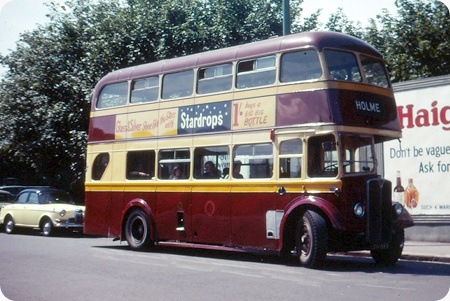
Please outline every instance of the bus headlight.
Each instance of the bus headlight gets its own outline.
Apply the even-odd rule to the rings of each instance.
[[[362,218],[364,216],[365,212],[364,206],[360,203],[356,203],[353,209],[354,209],[354,214],[357,216],[355,217]]]
[[[396,216],[399,216],[403,214],[403,210],[404,210],[403,206],[399,203],[394,203],[393,206],[394,211]]]

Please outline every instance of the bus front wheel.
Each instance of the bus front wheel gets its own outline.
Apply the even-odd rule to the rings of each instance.
[[[128,243],[131,248],[137,250],[141,250],[146,249],[152,245],[151,234],[150,232],[151,228],[150,224],[146,215],[141,209],[135,209],[131,211],[126,220],[125,229],[125,236]]]
[[[296,229],[296,246],[299,259],[302,266],[310,268],[315,268],[324,262],[326,258],[328,234],[326,221],[321,215],[308,209],[298,221]]]
[[[378,265],[393,266],[398,260],[401,256],[403,250],[404,242],[404,230],[401,230],[394,233],[392,240],[387,249],[377,249],[371,250],[371,255],[372,257]]]

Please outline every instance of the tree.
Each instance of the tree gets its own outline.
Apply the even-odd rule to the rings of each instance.
[[[383,53],[387,62],[393,82],[450,74],[450,23],[449,12],[445,5],[439,1],[409,0],[397,0],[398,16],[394,17],[386,11],[377,17],[378,24],[373,19],[363,38],[373,45]]]
[[[348,19],[344,12],[342,8],[338,8],[336,13],[330,15],[328,22],[326,24],[326,28],[331,31],[342,32],[356,37],[361,38],[363,34],[361,26],[359,23],[356,24],[352,21]]]

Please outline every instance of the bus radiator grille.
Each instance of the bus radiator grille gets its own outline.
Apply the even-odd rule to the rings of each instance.
[[[379,244],[389,242],[391,241],[392,227],[391,205],[392,207],[391,190],[392,186],[391,182],[381,178],[375,178],[367,181],[367,190],[366,207],[367,213],[366,238],[367,242],[374,244]]]

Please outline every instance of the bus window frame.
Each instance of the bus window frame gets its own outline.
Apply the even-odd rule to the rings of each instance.
[[[177,148],[169,149],[165,148],[163,149],[159,149],[158,154],[158,163],[157,178],[160,180],[173,180],[171,177],[173,170],[176,165],[182,166],[183,176],[181,179],[185,180],[190,179],[191,161],[191,152],[189,148]],[[160,170],[163,168],[162,164],[168,164],[168,176],[162,176],[163,172]],[[188,158],[180,158],[177,156],[177,152],[188,152]],[[162,158],[162,153],[167,153],[167,154],[171,153],[174,155],[171,157],[166,157]]]
[[[237,144],[233,146],[233,162],[240,161],[241,163],[241,173],[247,174],[246,173],[247,170],[248,177],[244,176],[244,180],[272,179],[274,176],[274,169],[275,165],[274,154],[275,156],[274,144],[270,142],[254,142],[256,143]],[[270,155],[266,153],[260,154],[255,153],[256,147],[257,147],[264,151],[264,146],[270,146],[271,151]],[[240,154],[238,150],[245,147],[251,147],[251,153],[247,154],[247,153]],[[262,165],[270,167],[265,172],[266,176],[258,176],[265,173],[259,170],[257,166],[264,166]],[[258,163],[254,162],[257,160],[268,160],[268,162]]]
[[[165,73],[162,74],[162,82],[160,86],[160,96],[162,101],[167,101],[191,97],[193,96],[195,89],[196,73],[194,69],[188,69],[186,70],[182,70],[177,72]],[[185,76],[188,77],[192,77],[191,85],[182,86],[183,80]],[[171,88],[169,89],[178,88],[173,90],[165,90],[167,86]],[[182,77],[179,78],[175,77],[178,75]],[[171,95],[166,95],[167,92]],[[167,78],[168,82],[165,82]],[[177,93],[180,93],[178,96]],[[186,93],[182,93],[183,91]]]
[[[102,88],[99,94],[95,105],[96,109],[97,110],[98,110],[123,107],[127,105],[130,97],[130,88],[129,81],[120,81],[118,82],[110,83],[102,87]],[[114,86],[124,85],[125,84],[127,88],[124,95],[125,95],[125,101],[121,100],[117,105],[113,103],[112,105],[107,105],[105,106],[103,105],[102,96],[105,90],[106,89],[111,88]],[[108,103],[107,101],[104,102]],[[122,94],[119,95],[122,96]]]
[[[282,52],[279,57],[278,74],[278,79],[281,84],[289,84],[297,82],[313,81],[317,81],[321,79],[325,73],[319,53],[316,49],[312,48],[306,48],[304,49],[297,49],[290,51]],[[301,79],[297,78],[290,80],[288,80],[285,78],[291,76],[296,77],[301,74],[303,77],[311,73],[290,73],[289,67],[287,69],[283,68],[287,65],[287,66],[291,65],[284,62],[284,57],[296,54],[301,53],[301,52],[306,53],[306,52],[311,53],[315,53],[316,55],[318,65],[320,73],[321,74],[317,77],[306,76],[309,78]],[[299,63],[299,67],[303,65],[302,63]]]
[[[356,51],[350,51],[339,49],[330,48],[326,48],[321,52],[324,58],[324,62],[326,66],[328,75],[332,80],[341,81],[351,83],[364,83],[364,79],[362,71],[359,60],[359,53]],[[351,55],[354,59],[353,65],[347,64],[343,65],[335,64],[337,58],[333,58],[333,62],[327,55],[327,53],[337,53]],[[339,78],[332,72],[345,71],[347,78]],[[352,70],[356,66],[359,76],[359,80],[353,80],[354,77],[352,71]],[[336,65],[337,67],[344,66],[343,68],[335,69]],[[349,69],[348,70],[348,66],[352,66],[352,69]]]
[[[93,161],[93,166],[91,172],[91,179],[95,181],[101,181],[103,176],[104,175],[106,170],[110,163],[111,159],[111,155],[107,152],[101,152],[103,153],[98,153],[95,157]]]
[[[278,60],[277,56],[274,52],[274,54],[251,58],[243,60],[237,61],[235,69],[235,88],[241,90],[247,89],[267,86],[274,85],[277,80]],[[260,80],[264,79],[266,77],[256,78],[251,75],[266,73],[272,75],[271,72],[273,72],[273,82],[260,84]],[[274,61],[274,65],[269,67],[264,67],[258,68],[258,62],[272,57]],[[240,66],[248,63],[251,62],[252,67],[251,71],[248,67],[241,71],[239,70]],[[251,80],[243,80],[250,76]]]
[[[302,178],[302,171],[304,152],[304,140],[298,137],[294,138],[288,137],[290,138],[279,141],[278,142],[278,179],[295,179]],[[296,140],[300,141],[300,153],[287,152],[283,153],[282,145],[287,142],[297,141]],[[291,160],[293,159],[298,160],[298,165],[299,167],[298,174],[295,176],[290,169],[288,170],[282,170],[285,164],[282,164],[282,160],[291,165]]]
[[[126,171],[125,175],[125,179],[134,181],[137,180],[149,180],[154,179],[155,171],[155,166],[156,154],[155,150],[151,149],[145,150],[131,150],[127,151],[126,155],[125,170]],[[149,160],[143,162],[139,161],[139,160],[148,158]]]
[[[132,79],[130,83],[129,104],[132,105],[137,105],[147,103],[151,103],[159,101],[161,88],[160,76],[158,75],[151,75],[145,77]],[[157,89],[156,94],[156,98],[154,99],[139,101],[133,101],[133,92],[143,92],[149,90],[154,90],[155,88]],[[149,79],[153,79],[151,78],[157,78],[157,86],[152,86],[136,89],[135,90],[135,86],[136,82]]]
[[[384,61],[378,58],[374,57],[364,54],[359,54],[358,56],[359,62],[361,66],[361,70],[363,74],[364,80],[364,82],[370,85],[371,85],[384,88],[391,88],[391,84],[388,75]],[[381,77],[381,75],[373,76],[375,75],[369,75],[369,73],[365,67],[369,64],[364,64],[364,59],[368,59],[371,60],[372,64],[371,65],[375,62],[379,64],[379,68],[378,69],[383,71],[382,78],[386,81],[382,83],[384,84],[379,84],[375,83],[373,79],[376,77],[377,78]]]
[[[341,164],[339,149],[337,146],[337,139],[335,133],[326,133],[308,137],[306,142],[307,148],[307,177],[312,179],[317,178],[335,178],[339,176],[339,165]],[[324,146],[326,142],[331,142],[329,146],[334,146],[334,148],[325,149]],[[332,156],[326,159],[326,152]],[[314,140],[318,140],[319,142],[313,143]],[[332,138],[334,139],[326,139],[327,137]]]
[[[375,144],[373,135],[367,134],[360,134],[348,132],[339,132],[339,146],[341,155],[340,159],[344,176],[353,175],[369,174],[373,174],[377,172],[378,162],[375,149]],[[359,147],[347,148],[348,144],[344,142],[344,137],[355,137],[361,139],[370,139],[370,143],[368,143],[363,146]],[[356,155],[357,153],[360,157],[364,151],[366,147],[370,147],[370,154],[373,160],[359,158],[357,161]],[[368,167],[360,167],[364,162],[367,166],[372,164],[372,168]],[[347,158],[347,154],[349,154],[349,158]]]
[[[193,151],[194,164],[193,171],[194,171],[193,178],[196,180],[207,180],[222,179],[223,173],[224,168],[230,168],[230,162],[231,154],[229,145],[213,145],[211,146],[200,146],[196,147]],[[205,164],[210,161],[214,164],[213,175],[207,175],[205,172]],[[218,158],[222,156],[222,159]],[[211,157],[215,157],[214,159]]]
[[[217,94],[219,93],[228,92],[232,90],[234,85],[234,79],[235,67],[232,61],[215,65],[199,67],[196,73],[197,74],[196,81],[196,88],[195,90],[197,95]],[[209,92],[203,91],[199,91],[201,86],[200,83],[204,83],[208,82],[210,83],[215,81],[221,81],[230,78],[229,88],[219,90],[207,91]],[[217,71],[217,68],[223,66],[228,66],[229,64],[231,73],[228,74],[216,75],[216,72],[215,72],[214,76],[210,77],[201,77],[200,75],[202,71],[206,72],[207,70],[215,68],[213,70]],[[217,87],[223,87],[223,85],[217,85]],[[201,89],[205,89],[208,87],[202,87]],[[214,84],[212,87],[216,87]]]

